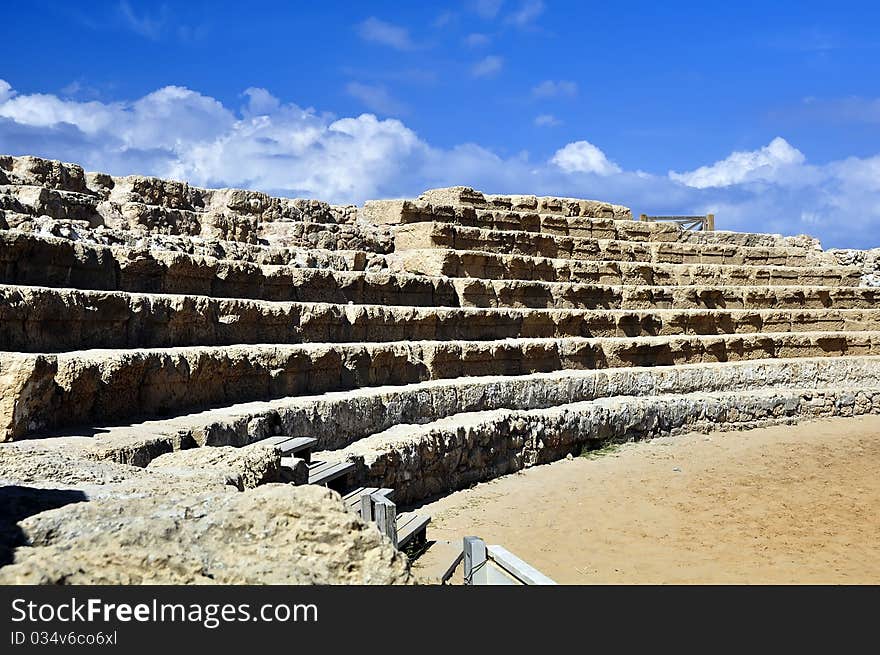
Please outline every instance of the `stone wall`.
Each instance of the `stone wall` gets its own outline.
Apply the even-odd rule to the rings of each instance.
[[[256,245],[260,244],[291,248],[388,252],[391,247],[390,239],[381,228],[357,221],[357,207],[350,205],[333,205],[313,199],[294,199],[274,197],[264,193],[237,189],[204,189],[181,182],[141,176],[114,177],[103,173],[86,173],[77,165],[29,157],[1,156],[0,164],[0,227],[94,242],[131,245],[132,240],[139,240],[141,247],[177,250],[186,243],[168,237],[184,237],[212,245],[224,241]]]
[[[860,267],[862,274],[861,281],[864,286],[873,287],[880,287],[880,248],[875,248],[870,250],[855,250],[851,249],[833,250],[829,251],[841,265],[848,266],[856,266]]]
[[[359,441],[334,455],[357,462],[357,482],[364,485],[395,488],[395,501],[405,504],[443,495],[476,483],[611,443],[645,439],[690,431],[739,430],[817,418],[880,413],[880,388],[863,389],[790,389],[725,393],[721,392],[650,396],[637,398],[620,396],[532,411],[500,410],[459,415],[424,426],[399,425]]]

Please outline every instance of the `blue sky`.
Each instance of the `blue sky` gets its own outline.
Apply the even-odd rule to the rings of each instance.
[[[636,213],[716,213],[719,228],[816,234],[828,246],[880,246],[880,8],[877,2],[601,2],[564,2],[560,0],[482,0],[440,3],[143,2],[115,0],[85,3],[57,2],[22,3],[6,8],[0,31],[7,54],[0,65],[0,152],[57,157],[116,174],[138,173],[183,178],[200,185],[253,187],[276,193],[355,203],[370,197],[413,196],[433,185],[466,184],[491,192],[551,193],[603,199],[630,205]]]

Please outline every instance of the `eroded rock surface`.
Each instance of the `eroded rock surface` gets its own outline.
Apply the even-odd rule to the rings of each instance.
[[[0,569],[0,584],[403,584],[411,581],[407,560],[376,530],[345,509],[336,493],[319,487],[272,484],[238,493],[161,493],[141,498],[105,498],[67,505],[24,519],[19,525],[28,544],[15,550],[14,562]]]
[[[339,484],[392,487],[398,503],[414,502],[611,441],[648,438],[688,429],[742,429],[765,423],[880,412],[880,358],[879,251],[825,251],[813,237],[719,231],[689,232],[671,223],[634,221],[630,208],[602,201],[529,195],[492,195],[464,186],[428,190],[416,199],[375,200],[356,208],[237,189],[204,189],[179,181],[84,172],[80,166],[30,157],[0,156],[0,442],[0,471],[0,583],[408,583],[406,559],[327,490],[305,485],[310,474],[304,452],[286,456],[259,441],[279,435],[315,437],[318,461],[355,463]]]

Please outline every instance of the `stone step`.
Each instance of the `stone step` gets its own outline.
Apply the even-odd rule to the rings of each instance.
[[[396,503],[405,504],[462,489],[476,483],[605,445],[693,431],[734,430],[819,418],[880,413],[880,387],[844,386],[760,389],[643,396],[619,396],[532,410],[491,410],[458,414],[421,425],[399,425],[359,441],[343,449],[319,454],[329,460],[357,464],[352,476],[352,484],[394,487]]]
[[[690,363],[800,357],[880,354],[880,332],[856,332],[766,333],[739,335],[542,339],[509,339],[498,341],[420,341],[373,343],[262,345],[116,350],[88,350],[49,354],[0,353],[0,441],[74,425],[103,425],[221,405],[369,386],[398,385],[433,379],[493,375],[517,375],[566,369],[587,369],[638,366],[672,366]]]
[[[204,189],[184,182],[137,175],[117,177],[102,173],[85,173],[80,165],[28,156],[0,155],[0,185],[34,187],[93,196],[120,206],[131,203],[216,215],[222,217],[270,222],[283,220],[325,223],[353,223],[358,209],[351,205],[338,206],[312,199],[284,198],[270,196],[262,192],[238,189]]]
[[[333,279],[327,271],[356,272],[375,265],[363,251],[339,251],[303,250],[290,254],[290,263],[286,265],[263,265],[165,250],[136,250],[85,243],[64,238],[39,236],[16,231],[0,231],[0,283],[68,287],[102,290],[178,293],[232,297],[255,297],[276,300],[323,300],[328,298],[326,283],[309,284],[312,279]],[[331,284],[336,287],[360,282],[363,278],[355,276]],[[307,288],[303,295],[296,292],[300,284]],[[335,296],[344,303],[348,300],[343,293]],[[422,285],[430,294],[431,283]]]
[[[393,227],[395,251],[427,249],[433,248],[498,253],[522,256],[593,261],[613,261],[694,264],[716,264],[770,266],[839,266],[834,256],[820,251],[802,248],[667,242],[646,242],[574,237],[529,232],[480,229],[435,222],[422,222]]]
[[[442,188],[430,189],[419,195],[419,200],[443,206],[483,208],[484,209],[500,209],[572,217],[605,218],[619,218],[628,219],[632,217],[630,208],[601,201],[576,198],[527,195],[500,195],[486,194],[469,187],[457,186]]]
[[[366,266],[384,266],[380,255],[393,250],[393,240],[390,233],[373,228],[360,226],[297,222],[273,222],[260,228],[259,242],[251,242],[198,235],[190,236],[137,228],[113,229],[103,226],[99,229],[92,229],[87,221],[5,212],[7,228],[30,235],[66,238],[83,244],[99,246],[118,246],[135,251],[165,250],[197,256],[246,262],[263,265],[279,265],[296,264],[303,266],[305,261],[325,259],[358,257],[367,261]],[[347,269],[351,266],[337,267]]]
[[[472,341],[523,338],[604,337],[830,331],[880,331],[880,309],[596,309],[447,308],[256,301],[167,294],[143,294],[0,285],[0,351],[51,352],[97,348],[152,348],[272,343],[276,344],[456,340]]]
[[[291,257],[287,249],[317,249],[333,251],[362,251],[368,254],[391,252],[393,244],[390,234],[380,226],[308,222],[289,220],[240,224],[228,217],[132,202],[119,205],[90,196],[36,187],[0,187],[0,210],[4,213],[6,228],[29,233],[64,237],[97,245],[121,245],[135,249],[158,248],[205,256],[271,264],[287,264]]]
[[[209,446],[244,446],[259,440],[279,439],[278,434],[310,434],[318,440],[317,449],[338,449],[399,424],[424,424],[459,413],[498,409],[537,409],[606,397],[745,390],[755,387],[761,388],[859,386],[865,388],[880,386],[880,356],[844,356],[689,364],[673,367],[627,367],[585,370],[567,370],[511,376],[489,376],[432,380],[404,385],[368,387],[319,394],[240,403],[166,418],[123,425],[80,430],[42,439],[40,443],[62,448],[87,448],[95,459],[106,459],[144,467],[155,457],[173,450]]]
[[[613,210],[609,212],[607,203],[597,203],[605,208],[595,212],[595,216],[566,216],[523,208],[514,209],[499,207],[492,208],[445,204],[423,200],[377,200],[366,202],[360,213],[363,220],[379,225],[395,226],[431,222],[499,231],[516,231],[582,238],[602,239],[635,242],[673,242],[764,247],[786,247],[811,251],[821,251],[819,241],[808,236],[787,237],[777,234],[743,233],[726,231],[697,232],[685,230],[673,223],[632,221],[625,213],[618,211],[615,220]]]
[[[396,252],[386,257],[391,270],[434,276],[496,280],[501,279],[617,285],[668,285],[679,286],[702,285],[759,285],[858,286],[862,277],[858,267],[846,267],[831,265],[794,267],[711,264],[679,264],[641,263],[610,261],[586,261],[532,257],[472,251],[453,251],[430,249]]]
[[[322,302],[419,306],[451,306],[558,308],[591,308],[809,307],[868,308],[876,305],[878,291],[866,288],[834,288],[803,283],[791,286],[737,285],[734,281],[683,287],[602,285],[519,280],[448,279],[443,277],[381,271],[341,271],[322,269],[256,265],[174,253],[129,252],[123,249],[89,245],[64,239],[0,231],[0,283],[6,284],[257,299],[276,301]],[[359,266],[356,257],[351,266]]]
[[[165,235],[151,236],[131,232],[101,231],[78,232],[74,229],[62,231],[58,235],[41,232],[34,233],[18,230],[0,232],[0,262],[15,262],[19,255],[26,254],[39,259],[58,258],[57,267],[77,258],[115,260],[121,269],[134,262],[154,261],[158,264],[175,265],[190,259],[193,267],[203,266],[207,268],[224,265],[228,267],[285,266],[296,268],[317,268],[339,270],[359,270],[385,268],[384,257],[379,254],[357,250],[281,247],[259,245],[220,240],[208,240]],[[24,269],[28,262],[18,262]],[[53,275],[51,267],[46,275]]]

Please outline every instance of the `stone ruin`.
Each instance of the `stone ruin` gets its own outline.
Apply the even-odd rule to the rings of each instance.
[[[824,251],[814,238],[720,231],[689,232],[673,224],[637,222],[627,207],[571,198],[488,195],[467,187],[429,190],[414,200],[376,200],[357,208],[232,189],[210,190],[156,178],[86,173],[77,165],[28,157],[0,157],[0,439],[0,482],[6,510],[0,521],[0,583],[212,582],[412,583],[406,556],[344,506],[334,491],[298,483],[277,448],[260,443],[275,435],[313,435],[322,461],[355,463],[345,485],[394,488],[396,503],[410,505],[505,474],[606,444],[695,430],[734,430],[814,418],[880,413],[880,296],[877,251]]]

